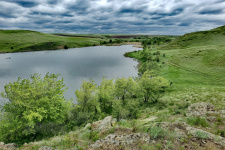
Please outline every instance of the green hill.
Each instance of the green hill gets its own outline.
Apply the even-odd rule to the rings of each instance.
[[[213,45],[220,45],[225,43],[225,26],[223,26],[207,31],[202,31],[190,33],[184,35],[179,37],[168,45],[167,46],[163,46],[162,49],[167,49],[182,48],[186,48],[194,46],[198,46]]]
[[[34,31],[22,30],[0,30],[0,53],[9,52],[33,51],[38,50],[49,50],[62,49],[65,47],[71,48],[98,45],[100,40],[99,38],[95,38],[77,37],[65,37],[49,34],[42,33]]]

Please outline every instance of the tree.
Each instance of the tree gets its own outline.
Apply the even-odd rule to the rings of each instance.
[[[142,76],[139,81],[140,90],[139,95],[143,100],[145,103],[149,101],[150,99],[153,102],[157,102],[158,98],[160,98],[165,90],[165,88],[169,86],[169,84],[167,80],[161,77],[155,77],[152,71],[146,71]]]
[[[51,74],[47,73],[43,79],[37,74],[32,75],[30,79],[24,79],[18,78],[18,80],[12,83],[5,85],[5,92],[1,92],[1,96],[9,100],[9,102],[2,106],[3,115],[1,119],[0,132],[0,140],[7,141],[15,141],[25,137],[33,137],[36,133],[36,129],[45,124],[52,123],[63,123],[71,106],[70,102],[65,100],[63,94],[66,89],[64,88],[63,79],[57,80],[59,75]]]
[[[141,76],[147,71],[153,71],[151,70],[157,71],[159,68],[158,64],[154,61],[148,61],[144,62],[140,62],[138,65],[138,75]]]
[[[113,80],[108,80],[105,78],[103,78],[101,84],[98,86],[97,95],[96,95],[101,107],[101,109],[102,111],[107,113],[111,113],[112,109],[112,101],[114,98],[113,93],[114,95],[113,91],[114,93],[114,87]]]
[[[137,90],[138,90],[138,86],[137,81],[130,77],[128,77],[127,80],[127,97],[130,98],[136,98]]]
[[[89,80],[91,81],[83,81],[83,83],[80,89],[81,90],[76,90],[75,93],[77,97],[78,103],[78,109],[81,109],[81,111],[86,112],[91,112],[95,111],[96,114],[99,110],[100,112],[100,107],[98,102],[95,97],[96,87],[96,85],[95,85],[93,80]]]
[[[127,79],[123,77],[124,78],[120,78],[116,79],[115,84],[115,95],[116,95],[118,99],[122,99],[124,105],[125,103],[125,97],[127,93],[127,87],[128,89],[127,84]]]
[[[117,118],[117,120],[129,118],[128,117],[130,113],[129,110],[124,107],[123,108],[124,104],[123,105],[122,101],[118,100],[114,100],[113,103],[113,107],[112,105],[113,109],[113,112],[112,113],[113,117]]]

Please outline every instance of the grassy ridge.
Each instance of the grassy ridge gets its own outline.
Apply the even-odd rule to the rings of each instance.
[[[65,45],[66,46],[70,48],[88,46],[99,45],[101,39],[97,38],[76,37],[60,37],[55,35],[42,33],[34,31],[22,30],[0,30],[0,51],[1,53],[8,52],[16,52],[27,51],[44,50],[63,49]]]
[[[207,31],[203,31],[191,33],[186,34],[178,38],[172,42],[168,45],[161,47],[161,49],[172,49],[183,48],[187,48],[195,46],[215,45],[224,45],[225,33],[225,26],[223,26]]]
[[[180,84],[189,84],[199,86],[204,85],[215,86],[217,85],[224,86],[225,81],[224,77],[225,73],[225,42],[224,44],[225,38],[225,26],[223,26],[212,30],[192,33],[190,33],[180,37],[176,40],[172,42],[166,47],[163,48],[170,50],[161,50],[161,53],[165,53],[166,57],[161,60],[166,62],[166,65],[162,65],[161,74],[165,77]],[[187,48],[183,49],[177,48],[179,49],[171,49],[171,45],[175,44],[180,45],[187,45]]]

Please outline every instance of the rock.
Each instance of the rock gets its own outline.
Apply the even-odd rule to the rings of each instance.
[[[110,134],[106,137],[103,139],[101,139],[90,145],[88,149],[90,150],[95,149],[103,148],[107,145],[109,147],[122,146],[126,146],[126,147],[138,145],[139,142],[149,143],[150,142],[150,138],[148,134],[146,133],[140,134],[142,133],[134,133],[126,135],[114,134]]]
[[[187,136],[185,132],[180,129],[175,127],[174,130],[176,137],[180,139],[182,138],[186,138]]]
[[[14,143],[4,144],[4,142],[0,142],[0,149],[7,150],[12,150],[16,149],[16,144]]]
[[[214,142],[215,143],[216,143],[224,147],[225,147],[225,138],[221,137],[222,136],[215,135],[211,133],[205,131],[201,129],[195,128],[189,125],[184,122],[178,124],[181,126],[182,126],[183,130],[184,128],[187,133],[188,134],[193,136],[197,138],[198,138],[196,134],[198,132],[204,133],[207,134],[207,139],[208,139]]]
[[[213,105],[209,103],[203,102],[198,102],[200,103],[195,103],[190,105],[188,108],[187,113],[186,111],[187,116],[191,116],[198,117],[196,116],[203,117],[204,117],[208,114],[206,113],[211,113],[215,112],[214,105]]]
[[[41,150],[57,150],[57,148],[55,149],[51,147],[43,146],[40,148],[38,149]]]
[[[91,124],[90,123],[86,124],[87,125],[83,128],[86,130],[91,128]]]
[[[112,127],[113,119],[112,121],[112,116],[107,116],[109,117],[106,117],[102,120],[94,122],[91,124],[91,129],[94,131],[100,132],[105,131],[111,128]]]
[[[23,146],[25,146],[25,147],[29,145],[26,143],[25,142]]]

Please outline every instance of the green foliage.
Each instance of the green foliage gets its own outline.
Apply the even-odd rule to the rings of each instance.
[[[103,112],[110,113],[112,112],[112,101],[114,98],[114,87],[113,80],[108,80],[105,78],[103,78],[101,83],[99,87],[98,85],[97,92],[96,96],[100,104],[101,109]]]
[[[122,100],[123,102],[124,105],[125,103],[125,99],[129,98],[133,98],[136,97],[136,93],[138,89],[138,85],[136,81],[133,78],[129,77],[130,78],[125,79],[127,78],[120,78],[116,79],[115,84],[115,94],[117,98]]]
[[[124,127],[127,128],[132,128],[133,127],[132,123],[124,119],[121,119],[118,123],[119,125]]]
[[[95,85],[93,80],[88,81],[90,82],[87,81],[83,81],[83,85],[82,83],[80,90],[76,90],[75,93],[77,97],[78,105],[79,109],[80,107],[82,111],[89,112],[95,110],[97,111],[99,107],[99,103],[96,101],[95,97],[96,85]]]
[[[164,92],[166,87],[169,85],[167,80],[161,77],[154,77],[154,74],[152,72],[148,71],[146,71],[142,76],[140,79],[139,83],[140,89],[139,95],[143,100],[144,102],[148,102],[149,100],[156,103],[160,96],[161,97]]]
[[[206,120],[205,118],[199,117],[191,117],[193,116],[187,118],[187,123],[191,125],[195,125],[204,127],[208,127],[209,125],[209,124]]]
[[[74,126],[81,126],[81,125],[86,123],[90,121],[91,121],[92,117],[91,119],[92,115],[91,117],[92,114],[89,112],[85,112],[80,110],[79,108],[75,107],[71,110],[69,117],[68,118],[68,122],[67,126],[69,129],[73,129]]]
[[[113,105],[113,112],[112,113],[113,117],[117,118],[117,120],[129,118],[128,117],[130,113],[129,110],[124,107],[123,108],[124,104],[123,105],[122,101],[118,100],[114,100]]]
[[[202,139],[208,139],[208,137],[207,133],[199,131],[198,131],[195,133],[197,138]]]
[[[158,71],[159,67],[157,63],[158,62],[152,61],[148,61],[144,62],[140,62],[138,65],[138,75],[141,76],[145,73],[143,72],[154,70],[154,71]]]
[[[124,102],[125,98],[127,91],[128,86],[127,85],[127,79],[125,78],[118,78],[115,82],[115,95],[116,95],[118,99],[122,99]]]
[[[155,139],[161,138],[165,137],[166,133],[165,129],[161,128],[163,127],[157,126],[151,126],[148,130],[148,131],[150,134],[150,138]]]
[[[100,137],[100,136],[99,132],[91,131],[90,133],[90,137],[89,137],[93,142],[97,141]]]
[[[58,75],[52,74],[47,74],[42,80],[39,74],[35,74],[29,79],[22,79],[20,78],[16,81],[12,83],[5,85],[5,92],[1,92],[1,96],[9,100],[9,102],[2,106],[2,110],[4,114],[1,119],[0,132],[0,140],[8,142],[11,141],[18,141],[22,138],[33,138],[36,136],[37,130],[42,126],[49,123],[54,123],[63,124],[69,111],[71,106],[70,102],[65,100],[63,94],[65,90],[64,88],[63,79],[57,81]]]
[[[216,134],[220,136],[225,137],[225,128],[224,130],[220,129],[217,129]]]

